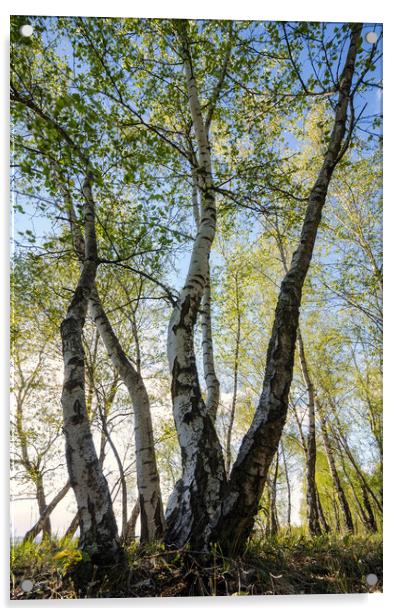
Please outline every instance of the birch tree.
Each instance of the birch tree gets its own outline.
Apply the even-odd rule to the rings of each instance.
[[[94,286],[97,267],[97,250],[95,226],[95,209],[92,188],[93,175],[89,170],[82,186],[82,194],[84,201],[85,246],[84,261],[79,280],[65,318],[61,324],[61,333],[64,363],[64,381],[61,398],[64,416],[64,431],[66,442],[66,457],[71,484],[75,494],[79,513],[80,535],[80,545],[91,557],[94,563],[107,564],[118,562],[121,558],[117,527],[108,486],[101,469],[94,445],[86,410],[84,360],[84,352],[82,342],[82,332],[87,313],[89,299]]]
[[[345,139],[345,134],[348,129],[346,122],[352,98],[352,86],[357,50],[360,41],[361,25],[356,25],[351,28],[351,39],[344,68],[340,80],[338,101],[335,112],[334,122],[327,151],[317,179],[310,193],[307,209],[302,229],[300,243],[294,254],[287,274],[282,281],[271,339],[269,345],[266,364],[265,377],[261,398],[252,424],[242,443],[238,457],[232,470],[229,485],[229,494],[224,500],[221,517],[217,529],[219,540],[226,549],[235,550],[244,544],[251,530],[268,469],[278,445],[286,418],[289,390],[291,382],[297,329],[302,288],[311,260],[314,245],[329,184],[335,167],[344,154],[348,143]]]
[[[169,499],[166,514],[167,522],[166,543],[181,546],[189,542],[193,549],[200,548],[208,541],[210,519],[220,506],[226,479],[222,450],[212,421],[201,394],[198,374],[195,359],[193,337],[194,326],[209,274],[209,253],[215,235],[216,213],[209,135],[201,107],[194,67],[190,50],[189,24],[184,21],[176,24],[177,36],[184,69],[187,92],[198,151],[198,182],[203,202],[198,232],[192,250],[190,264],[185,283],[170,320],[168,334],[168,358],[172,379],[171,388],[174,418],[182,456],[183,474]]]
[[[89,313],[98,330],[108,354],[114,366],[127,388],[133,407],[135,427],[135,444],[141,529],[141,542],[146,543],[162,537],[164,529],[164,517],[160,483],[155,454],[152,423],[149,399],[143,378],[126,356],[102,305],[96,286],[94,285],[89,298]],[[75,250],[83,268],[84,264],[84,241],[78,226],[76,213],[69,195],[67,195],[67,208]],[[127,528],[123,527],[122,537],[126,534]]]

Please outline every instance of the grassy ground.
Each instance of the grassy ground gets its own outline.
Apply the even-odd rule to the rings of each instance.
[[[360,593],[382,591],[382,541],[380,535],[364,536],[326,536],[311,538],[296,530],[293,534],[283,534],[273,539],[258,539],[251,542],[241,559],[225,559],[215,549],[209,557],[186,551],[165,551],[161,545],[151,546],[143,552],[136,544],[128,547],[128,569],[116,575],[113,570],[98,587],[94,580],[87,587],[83,596],[100,597],[131,597],[237,595]],[[67,543],[54,540],[52,542],[17,544],[13,546],[11,557],[11,599],[22,599],[77,598],[69,571],[82,557],[76,546],[76,541]],[[366,581],[367,574],[375,574],[378,579],[377,585],[370,587]],[[33,584],[32,591],[23,590],[23,580],[30,580]]]

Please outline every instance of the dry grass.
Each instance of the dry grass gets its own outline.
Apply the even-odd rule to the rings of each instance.
[[[273,539],[253,539],[242,558],[229,559],[222,556],[216,547],[209,555],[191,552],[187,550],[167,551],[159,545],[148,546],[145,550],[134,544],[127,549],[128,565],[121,571],[105,572],[100,583],[93,577],[79,596],[92,597],[142,597],[301,594],[363,593],[382,591],[382,541],[380,535],[364,536],[326,536],[311,538],[296,530],[293,534],[283,534]],[[14,545],[11,557],[11,599],[74,598],[78,596],[69,572],[82,556],[76,547],[76,542],[64,543],[57,541],[38,544],[32,543]],[[370,572],[378,576],[378,584],[370,589],[365,578]],[[24,592],[21,587],[21,581],[30,579],[34,585],[32,591]]]

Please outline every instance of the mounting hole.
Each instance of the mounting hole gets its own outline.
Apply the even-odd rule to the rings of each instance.
[[[29,37],[32,36],[33,32],[33,27],[29,24],[25,24],[20,27],[20,32],[21,36],[25,37]]]
[[[377,41],[377,33],[373,31],[366,33],[366,41],[370,44],[375,44]]]
[[[378,580],[378,579],[377,575],[371,573],[366,576],[366,581],[369,586],[374,586],[377,584]]]
[[[21,589],[25,592],[29,592],[32,590],[34,585],[32,581],[28,579],[21,581]]]

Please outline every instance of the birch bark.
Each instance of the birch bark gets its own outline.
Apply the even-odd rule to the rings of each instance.
[[[97,266],[97,247],[96,243],[94,203],[91,186],[92,178],[90,172],[83,183],[85,237],[84,241],[85,255],[81,274],[66,315],[61,325],[61,332],[64,366],[64,380],[61,400],[64,419],[64,433],[66,441],[66,457],[71,486],[74,491],[78,507],[80,530],[80,546],[90,556],[94,565],[109,565],[120,561],[122,557],[109,489],[99,463],[90,428],[85,399],[85,363],[82,339],[83,328],[87,314],[88,302],[95,281]]]
[[[209,140],[201,108],[191,57],[187,21],[176,22],[181,55],[184,65],[185,78],[191,115],[198,149],[198,186],[201,193],[202,207],[200,223],[192,251],[189,268],[185,283],[171,317],[168,332],[168,358],[172,379],[171,391],[174,417],[182,458],[182,477],[177,483],[169,500],[166,512],[167,525],[166,544],[180,547],[188,543],[194,549],[204,549],[208,543],[210,533],[209,522],[219,509],[224,491],[226,480],[222,450],[212,421],[201,394],[195,358],[193,338],[195,324],[209,275],[209,254],[215,233],[216,213]]]
[[[305,449],[306,463],[306,491],[307,517],[309,530],[312,535],[317,535],[321,533],[321,527],[320,523],[322,510],[321,504],[317,489],[315,476],[316,470],[316,459],[317,455],[315,413],[315,393],[313,384],[308,367],[300,326],[298,324],[297,334],[299,357],[300,364],[303,377],[306,387],[308,399],[308,427],[307,444]],[[288,274],[288,268],[286,256],[283,243],[278,226],[278,222],[276,219],[276,238],[285,273]]]
[[[206,386],[206,408],[211,418],[215,423],[220,399],[220,384],[216,374],[213,347],[212,317],[211,282],[209,258],[208,259],[208,272],[201,305],[201,320],[202,348],[203,368]],[[198,201],[198,176],[194,169],[192,175],[193,188],[192,189],[192,199],[194,217],[198,233],[201,219],[200,209]]]
[[[202,301],[201,326],[202,332],[202,344],[203,366],[207,392],[206,399],[206,405],[207,411],[214,423],[216,420],[217,412],[219,404],[220,390],[220,384],[216,374],[214,358],[213,345],[211,306],[212,302],[211,297],[211,284],[209,262],[208,265],[208,274]]]
[[[282,282],[276,308],[274,323],[267,353],[265,375],[261,397],[251,426],[244,438],[230,477],[228,493],[224,500],[219,521],[214,525],[216,537],[225,552],[234,552],[242,549],[252,529],[269,467],[277,448],[286,419],[289,389],[291,384],[300,305],[303,285],[311,260],[317,233],[329,185],[334,169],[342,154],[346,127],[347,113],[351,95],[351,88],[362,25],[356,24],[351,27],[351,38],[341,79],[334,123],[324,160],[316,181],[310,193],[299,244],[293,255],[289,270]]]
[[[139,371],[136,370],[126,355],[114,331],[100,300],[96,286],[94,283],[89,299],[89,312],[98,330],[105,347],[115,368],[126,387],[133,405],[134,417],[137,484],[139,494],[141,531],[140,539],[143,544],[163,537],[165,523],[159,475],[156,461],[150,404],[144,381]],[[76,217],[72,203],[68,200],[67,204],[69,213],[73,242],[77,255],[81,260],[83,240],[76,222]],[[124,524],[124,533],[127,528]]]
[[[232,432],[235,418],[238,386],[238,379],[239,359],[241,340],[241,311],[238,284],[238,275],[236,271],[234,280],[235,282],[235,294],[237,317],[236,323],[235,342],[233,373],[233,386],[232,401],[226,441],[226,471],[229,476],[231,468],[232,450],[231,446],[232,436]]]
[[[94,288],[90,297],[90,314],[99,330],[100,334],[111,360],[127,388],[134,410],[136,464],[137,474],[137,484],[140,502],[141,542],[146,543],[162,537],[164,528],[164,517],[159,478],[155,455],[155,451],[149,399],[143,379],[128,359],[124,352],[103,308],[96,288]]]

